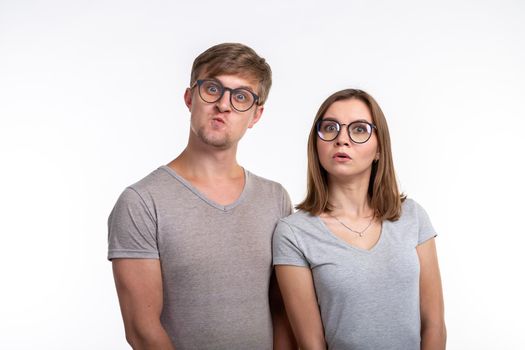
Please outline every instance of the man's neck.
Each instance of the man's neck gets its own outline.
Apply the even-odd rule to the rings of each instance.
[[[190,181],[202,182],[233,179],[244,176],[243,170],[236,161],[236,147],[224,150],[210,149],[206,150],[193,148],[188,146],[179,156],[167,165],[175,170],[178,174]]]
[[[245,185],[245,176],[243,168],[236,163],[235,150],[215,150],[207,152],[197,152],[188,146],[177,158],[168,164],[169,166],[201,192],[205,197],[214,202],[223,205],[229,205],[237,201],[241,195]]]

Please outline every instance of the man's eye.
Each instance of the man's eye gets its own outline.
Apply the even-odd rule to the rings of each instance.
[[[238,93],[235,95],[235,99],[240,102],[243,102],[247,100],[247,98],[245,94],[241,93]]]
[[[238,102],[243,103],[251,102],[250,101],[252,98],[251,94],[247,91],[243,90],[234,90],[233,95],[234,99]]]
[[[214,85],[211,85],[207,87],[207,92],[211,94],[215,94],[219,93],[220,89],[218,86]]]
[[[219,84],[215,82],[211,81],[205,81],[201,88],[206,94],[213,95],[220,95],[222,91],[222,86]]]

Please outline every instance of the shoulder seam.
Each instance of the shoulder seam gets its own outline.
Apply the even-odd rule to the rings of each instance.
[[[139,198],[142,203],[155,224],[155,228],[157,232],[158,230],[158,225],[156,216],[152,214],[149,207],[146,202],[142,196],[136,189],[131,186],[126,187],[128,188],[134,192]]]
[[[302,246],[297,239],[296,234],[296,232],[294,228],[294,225],[291,224],[286,221],[285,222],[285,218],[282,218],[278,220],[283,223],[289,228],[294,240],[297,247],[300,247],[301,250],[304,250]]]

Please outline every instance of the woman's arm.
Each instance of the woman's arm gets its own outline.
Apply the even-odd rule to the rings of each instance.
[[[420,264],[420,302],[421,324],[421,350],[441,350],[446,348],[446,330],[444,318],[444,305],[442,288],[439,268],[435,243],[434,238],[429,240],[416,247]]]
[[[298,344],[301,350],[311,350],[326,349],[323,328],[311,272],[308,267],[302,267],[286,265],[276,265],[275,269],[278,282],[284,302],[289,321]]]

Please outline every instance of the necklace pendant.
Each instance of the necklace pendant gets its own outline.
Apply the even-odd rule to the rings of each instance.
[[[332,215],[328,213],[328,215],[330,215],[332,217],[339,223],[347,229],[353,233],[358,235],[361,239],[363,236],[363,235],[371,225],[375,216],[373,215],[370,220],[370,221],[366,227],[361,231],[358,231],[354,230],[348,226],[343,222],[335,216]]]

